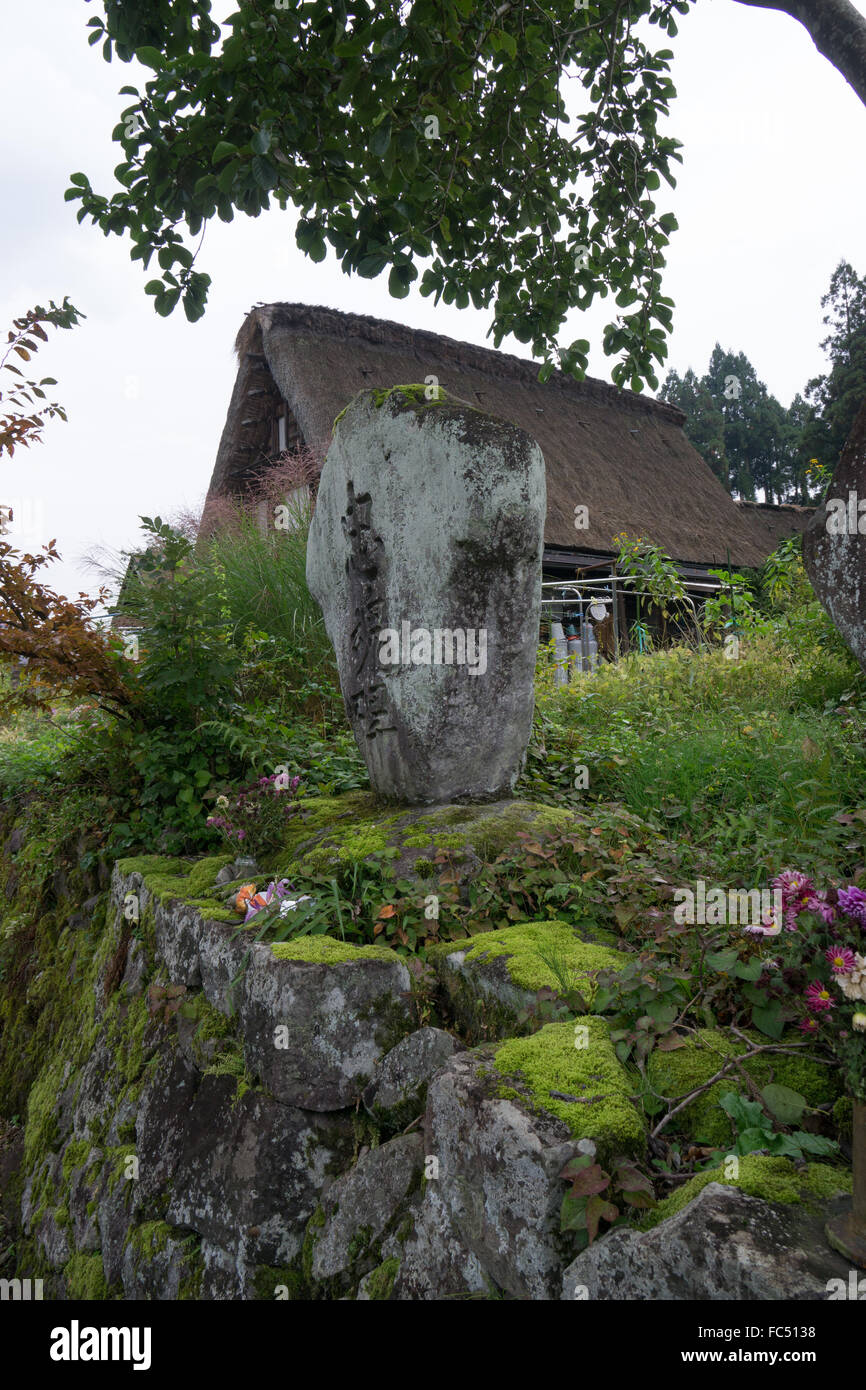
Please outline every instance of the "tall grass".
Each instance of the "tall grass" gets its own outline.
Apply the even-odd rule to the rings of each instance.
[[[307,668],[333,664],[333,654],[319,607],[306,584],[306,548],[313,507],[308,500],[302,499],[286,503],[288,527],[275,529],[272,516],[265,510],[268,526],[262,527],[258,513],[236,505],[218,528],[200,541],[196,551],[201,561],[212,567],[230,617],[236,639],[240,642],[254,633],[265,634],[282,644],[286,652],[304,663]]]
[[[863,818],[852,814],[866,808],[866,716],[862,708],[863,684],[850,657],[809,644],[799,651],[764,636],[743,644],[739,661],[728,661],[720,651],[693,652],[680,648],[632,658],[579,677],[571,686],[553,690],[542,681],[538,697],[536,730],[525,791],[578,803],[612,799],[659,826],[670,837],[716,856],[726,869],[725,878],[755,881],[790,864],[843,873],[864,860]],[[575,764],[588,768],[589,787],[577,793],[573,790]]]

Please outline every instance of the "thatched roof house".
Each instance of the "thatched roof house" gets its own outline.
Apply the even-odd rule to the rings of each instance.
[[[620,532],[647,537],[690,572],[727,563],[741,567],[759,566],[782,537],[804,528],[810,509],[740,506],[731,498],[682,432],[683,414],[672,406],[590,378],[580,382],[558,373],[541,385],[537,363],[390,322],[303,304],[260,304],[248,314],[237,338],[238,374],[207,497],[242,495],[265,464],[284,451],[305,444],[325,457],[335,418],[358,391],[435,378],[445,391],[526,430],[540,442],[547,468],[548,513],[545,534],[545,570],[550,575],[572,574],[576,565],[598,563],[617,551],[613,538]],[[588,527],[575,528],[575,508],[588,508]]]

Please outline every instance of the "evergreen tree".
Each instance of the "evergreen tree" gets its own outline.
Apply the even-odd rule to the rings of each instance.
[[[858,411],[866,397],[866,278],[859,278],[849,262],[842,260],[834,271],[827,294],[822,298],[821,307],[828,310],[822,322],[832,331],[821,345],[830,360],[830,372],[809,382],[805,392],[812,412],[804,427],[803,440],[804,451],[831,470],[835,468]]]
[[[791,487],[794,470],[794,445],[787,411],[768,391],[745,354],[726,351],[717,343],[711,356],[707,372],[700,380],[690,368],[681,379],[676,372],[670,372],[660,393],[661,398],[680,407],[687,417],[684,431],[728,491],[747,500],[755,500],[758,488],[763,490],[767,502],[781,499]]]
[[[724,414],[700,380],[690,367],[681,379],[675,369],[669,372],[659,394],[660,399],[678,407],[686,416],[684,430],[687,436],[725,487],[729,486],[728,472],[724,439]]]

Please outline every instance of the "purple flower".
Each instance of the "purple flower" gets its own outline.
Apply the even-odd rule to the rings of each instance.
[[[847,915],[857,921],[862,926],[866,926],[866,892],[853,885],[847,889],[840,889],[837,896],[840,909]]]

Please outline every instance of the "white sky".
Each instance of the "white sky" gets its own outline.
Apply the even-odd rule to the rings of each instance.
[[[36,374],[57,377],[56,397],[69,409],[69,423],[49,422],[43,444],[0,463],[0,501],[17,505],[16,544],[32,548],[55,536],[64,561],[51,569],[49,582],[63,593],[96,588],[99,581],[81,562],[95,546],[118,550],[139,544],[138,517],[198,507],[207,488],[234,378],[233,339],[246,311],[257,301],[297,300],[385,317],[485,345],[489,314],[433,304],[414,291],[403,301],[389,299],[386,274],[373,281],[345,277],[332,257],[316,266],[294,248],[294,212],[211,225],[198,264],[213,276],[208,311],[192,326],[179,308],[168,320],[158,318],[142,290],[148,275],[129,259],[129,243],[74,220],[78,205],[62,202],[69,174],[82,169],[100,193],[115,191],[111,171],[120,158],[109,134],[128,98],[116,95],[123,83],[142,84],[137,65],[107,64],[87,43],[86,21],[96,10],[79,0],[32,0],[4,7],[0,28],[0,184],[4,192],[0,234],[0,324],[4,334],[13,315],[67,294],[88,319],[73,332],[52,333],[35,360]],[[820,298],[840,257],[866,273],[866,184],[859,175],[866,138],[866,109],[793,19],[723,0],[704,0],[681,22],[673,73],[679,93],[669,128],[686,145],[677,190],[661,190],[659,207],[676,213],[680,226],[669,253],[665,290],[677,303],[668,367],[705,369],[714,343],[746,352],[771,391],[786,405],[823,366]],[[611,364],[599,346],[611,299],[569,323],[569,335],[591,339],[590,373],[608,380]],[[503,348],[525,355],[524,346],[506,341]]]

